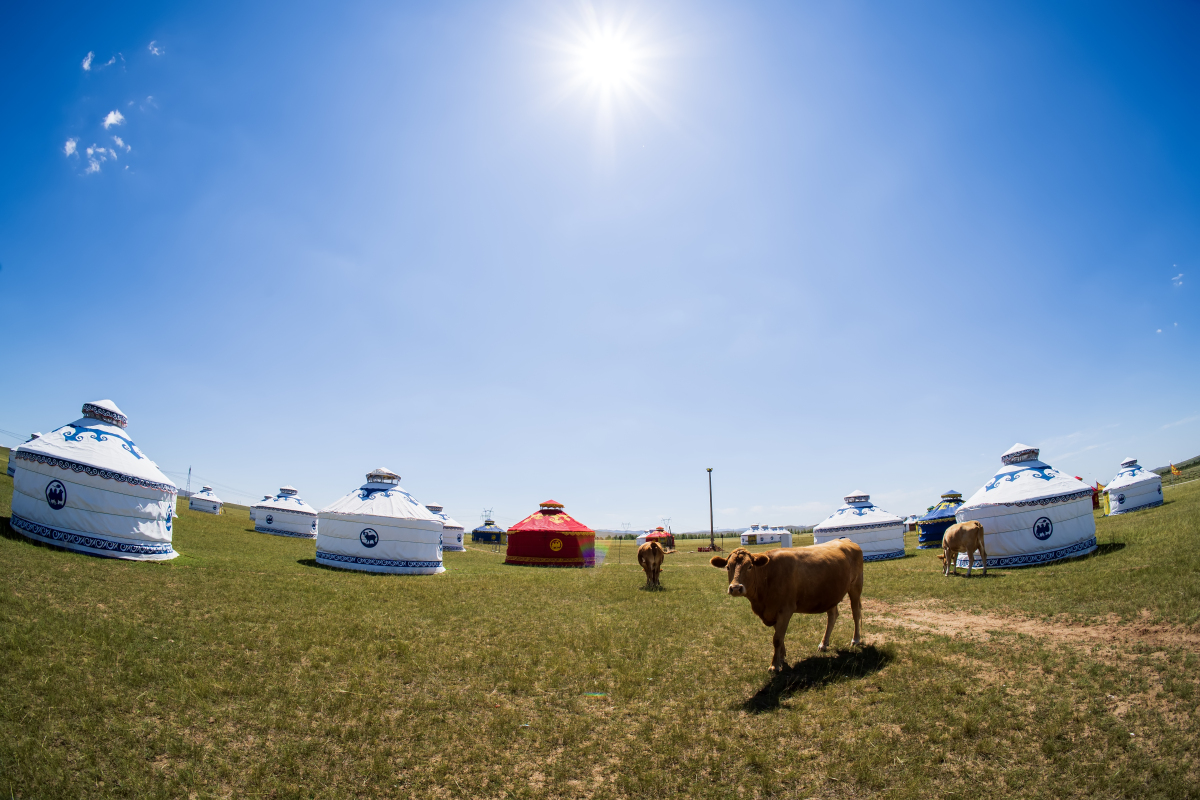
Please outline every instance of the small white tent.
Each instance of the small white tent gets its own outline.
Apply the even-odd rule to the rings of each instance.
[[[20,446],[13,455],[15,463],[11,526],[28,538],[91,555],[134,560],[170,560],[178,555],[172,548],[172,521],[178,489],[124,432],[129,420],[110,399],[83,404],[82,418]]]
[[[1136,458],[1127,458],[1121,464],[1121,469],[1105,488],[1109,496],[1110,516],[1158,506],[1163,503],[1162,483],[1159,475],[1140,467]]]
[[[256,512],[255,521],[255,531],[276,535],[305,538],[317,538],[317,511],[297,496],[297,490],[289,485],[281,488],[278,495],[272,498],[265,499],[254,506],[252,510]]]
[[[785,528],[778,528],[765,524],[752,524],[741,536],[741,542],[742,546],[751,545],[773,544],[778,543],[782,547],[792,547],[792,532]]]
[[[1060,472],[1039,460],[1040,449],[1017,443],[1001,456],[1003,467],[955,512],[957,522],[976,520],[983,525],[989,567],[1012,567],[1036,565],[1085,555],[1094,551],[1097,546],[1091,496],[1093,489],[1078,479]],[[968,557],[964,554],[959,556],[959,566],[966,566]]]
[[[437,574],[445,571],[442,556],[442,521],[399,486],[400,476],[384,468],[378,468],[369,473],[365,484],[320,511],[320,530],[316,545],[316,561],[323,565],[345,569],[402,574]]]
[[[220,514],[223,501],[214,494],[211,486],[206,485],[198,492],[193,494],[189,499],[189,510],[194,511],[211,514]]]
[[[870,501],[869,495],[857,490],[844,498],[845,504],[813,529],[814,544],[820,544],[840,538],[850,539],[862,548],[865,562],[904,558],[904,519],[876,507]]]
[[[465,530],[462,525],[445,514],[442,505],[435,503],[425,505],[428,510],[443,523],[443,530],[442,543],[444,551],[465,551],[464,541],[465,537]]]

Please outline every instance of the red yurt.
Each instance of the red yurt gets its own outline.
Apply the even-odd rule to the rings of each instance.
[[[562,504],[550,500],[540,504],[540,510],[509,528],[505,564],[551,567],[595,567],[594,531],[564,512]]]

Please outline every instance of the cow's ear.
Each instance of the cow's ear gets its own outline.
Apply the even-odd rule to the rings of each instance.
[[[760,554],[753,557],[753,562],[755,566],[763,566],[767,565],[770,559],[769,555],[764,554]]]
[[[727,559],[719,556],[715,556],[710,559],[711,566],[719,568],[725,568],[727,565]]]

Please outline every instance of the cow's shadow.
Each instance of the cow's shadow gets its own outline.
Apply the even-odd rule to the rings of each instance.
[[[895,658],[893,653],[868,644],[860,647],[838,650],[832,655],[815,655],[796,662],[784,672],[775,674],[757,693],[742,704],[743,710],[754,713],[776,710],[782,701],[797,693],[823,687],[838,682],[863,678],[880,670]]]

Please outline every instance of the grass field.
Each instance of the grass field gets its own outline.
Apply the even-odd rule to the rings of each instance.
[[[1194,797],[1199,793],[1200,567],[1200,482],[1168,488],[1164,507],[1097,522],[1101,553],[1075,562],[1028,570],[993,570],[986,579],[942,578],[933,550],[865,568],[865,647],[851,649],[848,608],[834,631],[834,651],[817,654],[822,618],[794,618],[788,637],[791,671],[769,678],[770,631],[754,618],[746,601],[724,595],[724,576],[695,551],[668,556],[661,591],[645,591],[628,542],[592,571],[503,567],[501,556],[483,549],[446,554],[447,573],[430,577],[375,576],[316,567],[313,543],[253,533],[244,508],[230,507],[220,518],[181,511],[174,530],[178,559],[157,565],[97,559],[29,543],[0,522],[0,792],[15,797],[713,797]],[[10,514],[11,480],[0,476],[0,517]]]

